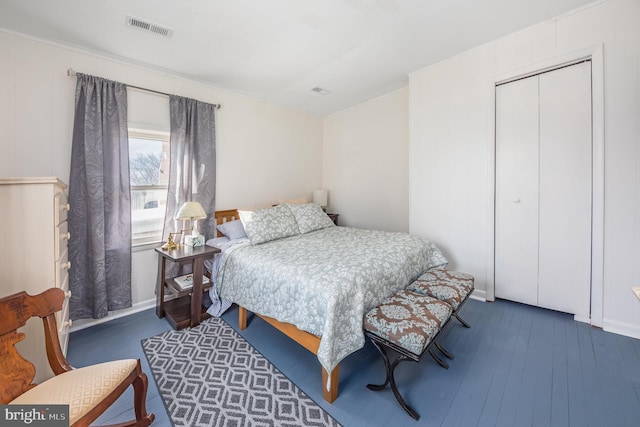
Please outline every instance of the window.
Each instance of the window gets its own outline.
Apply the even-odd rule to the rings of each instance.
[[[138,245],[161,241],[167,200],[169,172],[169,132],[162,132],[140,131],[129,128],[129,152],[130,174],[132,221],[132,245]]]

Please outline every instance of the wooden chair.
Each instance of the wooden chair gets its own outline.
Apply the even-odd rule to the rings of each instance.
[[[35,296],[30,296],[25,291],[0,299],[0,404],[48,405],[59,404],[69,404],[70,426],[87,426],[113,404],[129,385],[133,385],[134,393],[135,420],[113,425],[121,427],[126,426],[149,426],[155,418],[154,414],[146,412],[147,377],[142,371],[139,359],[119,360],[76,369],[71,367],[62,353],[57,333],[55,313],[61,310],[64,297],[63,291],[55,287]],[[35,316],[41,317],[44,323],[47,358],[55,376],[37,385],[32,383],[35,375],[35,367],[18,353],[14,345],[24,339],[25,334],[16,330],[25,325],[28,319]]]

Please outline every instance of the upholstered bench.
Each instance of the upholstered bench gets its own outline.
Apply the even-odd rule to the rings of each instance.
[[[452,306],[453,311],[452,315],[463,325],[468,328],[471,326],[459,316],[459,311],[474,290],[474,277],[468,274],[459,272],[441,269],[433,269],[423,274],[416,280],[407,287],[408,290],[438,299],[447,303]],[[438,343],[435,343],[436,348],[447,358],[453,360],[454,356]],[[448,364],[438,357],[434,352],[430,350],[430,354],[438,364],[447,369],[449,368]]]
[[[409,415],[418,420],[419,416],[406,402],[399,392],[394,377],[394,370],[400,362],[408,360],[419,361],[432,343],[435,343],[438,336],[450,319],[453,311],[451,305],[437,299],[407,290],[401,290],[367,313],[364,319],[364,331],[381,354],[385,364],[386,372],[386,381],[380,385],[366,385],[371,390],[380,391],[390,384],[394,395],[402,407]],[[385,349],[391,349],[399,354],[392,363]]]
[[[451,305],[453,309],[453,316],[465,326],[469,329],[470,325],[459,316],[459,311],[474,290],[474,277],[469,274],[441,269],[433,269],[423,274],[415,281],[406,288],[406,289],[444,301]]]

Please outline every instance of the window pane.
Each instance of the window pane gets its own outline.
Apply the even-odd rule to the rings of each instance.
[[[130,178],[132,186],[143,185],[166,185],[168,181],[168,142],[159,140],[130,138],[129,143]]]
[[[166,207],[167,189],[157,189],[141,188],[131,187],[132,201],[132,237],[136,239],[157,237],[160,239],[164,223],[164,219]]]
[[[166,140],[129,137],[129,153],[132,213],[132,239],[137,243],[160,241],[163,228],[166,205],[169,162],[169,145],[168,134]]]

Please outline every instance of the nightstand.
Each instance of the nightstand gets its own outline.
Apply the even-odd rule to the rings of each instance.
[[[338,225],[338,220],[339,214],[333,213],[327,213],[327,216],[333,221],[335,225]]]
[[[203,320],[209,317],[202,305],[203,292],[211,287],[211,282],[203,286],[202,280],[204,272],[204,260],[220,252],[220,249],[208,246],[188,247],[181,245],[178,249],[172,250],[154,249],[159,254],[158,267],[158,279],[156,293],[156,315],[161,318],[165,316],[173,328],[178,330],[187,327],[195,327]],[[177,284],[173,277],[169,278],[165,277],[167,261],[181,264],[192,263],[193,283],[192,288],[184,289]],[[167,295],[173,295],[172,299],[164,300]]]

